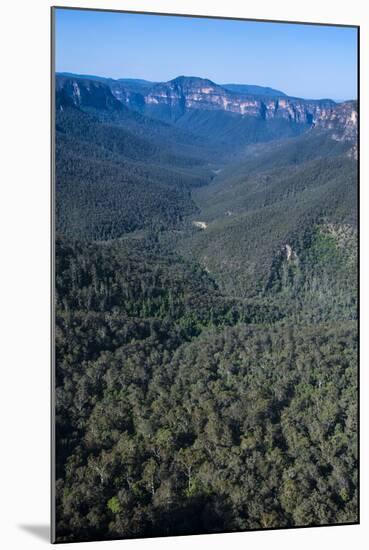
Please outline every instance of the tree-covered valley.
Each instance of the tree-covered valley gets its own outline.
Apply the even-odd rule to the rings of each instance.
[[[56,540],[60,542],[205,533],[298,526],[355,523],[358,519],[357,449],[357,103],[293,99],[271,88],[215,84],[206,79],[181,77],[166,83],[56,75],[55,126],[55,431]]]

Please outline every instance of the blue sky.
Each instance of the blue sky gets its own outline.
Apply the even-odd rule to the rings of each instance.
[[[274,87],[292,96],[311,98],[354,99],[357,95],[357,32],[355,28],[275,23],[160,16],[77,10],[56,9],[56,70],[84,74],[90,74],[115,78],[140,78],[157,81],[167,81],[179,75],[201,76],[219,83],[237,83],[254,84]]]

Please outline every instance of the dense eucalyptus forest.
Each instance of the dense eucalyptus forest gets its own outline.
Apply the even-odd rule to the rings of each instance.
[[[312,102],[289,97],[269,88],[229,85],[222,87],[203,79],[181,77],[166,84],[61,75],[56,76],[55,203],[56,241],[55,269],[56,535],[57,542],[172,535],[357,522],[357,190],[356,103]],[[200,99],[195,106],[190,102],[194,93]],[[232,101],[232,110],[221,108]]]

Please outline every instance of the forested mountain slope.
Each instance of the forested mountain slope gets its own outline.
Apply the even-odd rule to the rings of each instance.
[[[336,104],[330,99],[310,100],[274,95],[268,89],[253,87],[230,89],[203,78],[180,76],[168,82],[155,83],[139,82],[132,89],[132,83],[124,80],[102,79],[69,75],[57,75],[56,80],[57,99],[85,108],[92,105],[92,96],[96,94],[95,106],[102,107],[106,103],[110,110],[121,111],[128,107],[132,112],[139,113],[153,119],[169,123],[191,133],[211,145],[218,145],[218,154],[230,153],[243,148],[246,144],[270,141],[275,139],[296,136],[323,120],[325,125],[341,111],[350,118],[356,106],[349,104]],[[344,121],[338,122],[347,124],[347,116]]]
[[[57,77],[56,96],[56,477],[58,542],[168,535],[357,522],[357,103],[336,104],[329,100],[311,102],[285,96],[275,90],[218,85],[206,79],[182,77],[166,83],[65,75]]]
[[[205,160],[185,156],[179,152],[174,152],[172,147],[161,144],[129,128],[103,120],[91,112],[70,106],[64,106],[63,110],[58,111],[56,119],[56,186],[58,197],[56,226],[58,232],[77,237],[103,240],[122,236],[126,232],[149,227],[168,228],[178,225],[186,215],[197,210],[190,196],[190,188],[209,182],[213,174]]]
[[[271,300],[268,305],[226,300],[206,273],[173,257],[159,260],[153,255],[124,250],[117,244],[87,246],[62,241],[58,243],[57,375],[58,477],[58,518],[61,540],[67,540],[71,533],[79,540],[91,537],[143,536],[324,523],[354,520],[355,516],[355,333],[355,322],[322,322],[317,311],[313,327],[295,322],[291,325]]]
[[[223,284],[229,292],[244,295],[264,292],[276,259],[282,255],[287,246],[293,248],[294,254],[300,256],[317,231],[325,233],[331,225],[338,228],[349,226],[348,232],[356,236],[357,172],[357,162],[347,155],[352,143],[333,141],[329,134],[311,133],[295,140],[279,143],[252,154],[244,162],[227,167],[216,176],[211,185],[195,190],[192,196],[201,211],[195,215],[206,223],[206,230],[193,229],[181,239],[179,245],[184,253],[198,261]],[[356,251],[354,238],[352,255]],[[340,254],[339,242],[336,254]],[[335,246],[333,236],[331,246]]]

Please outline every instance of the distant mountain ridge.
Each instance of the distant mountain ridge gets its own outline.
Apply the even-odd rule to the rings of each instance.
[[[228,84],[222,84],[221,86],[226,89],[233,92],[251,95],[261,95],[285,97],[288,95],[283,92],[270,87],[266,87],[257,85],[251,85],[230,83]]]
[[[68,72],[58,72],[56,76],[84,79],[95,80],[103,82],[118,82],[128,87],[137,89],[138,88],[149,88],[160,82],[142,79],[132,78],[121,78],[115,79],[108,77],[103,77],[95,75],[79,74]],[[256,85],[230,83],[228,84],[220,84],[225,89],[233,92],[251,95],[267,95],[284,97],[288,95],[283,92],[269,87],[267,87]]]
[[[121,79],[117,80],[94,76],[71,75],[70,73],[58,73],[56,79],[57,105],[69,104],[115,110],[122,110],[126,108],[165,122],[189,125],[191,131],[201,129],[205,132],[216,130],[220,126],[234,126],[234,120],[229,118],[239,114],[249,126],[252,120],[269,122],[279,129],[274,137],[275,130],[266,134],[266,140],[291,135],[315,126],[327,129],[335,129],[340,139],[352,140],[356,138],[357,130],[357,114],[355,102],[336,103],[331,99],[311,100],[291,97],[270,88],[237,84],[219,85],[208,79],[192,76],[179,76],[167,82],[153,82],[136,79]],[[214,115],[210,124],[209,119],[211,111]],[[195,110],[198,114],[196,120],[193,117]],[[214,123],[216,116],[218,120]]]

